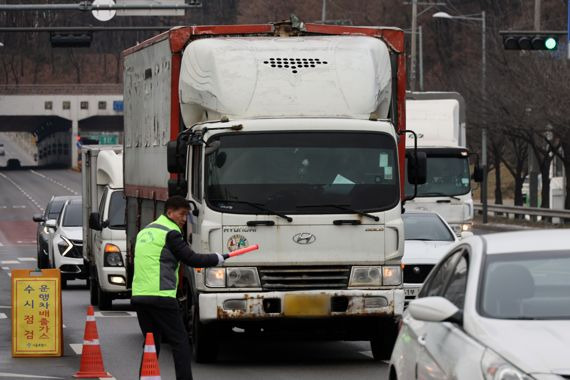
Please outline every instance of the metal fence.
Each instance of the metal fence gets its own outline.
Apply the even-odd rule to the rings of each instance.
[[[518,206],[502,205],[488,204],[488,212],[495,214],[493,215],[508,218],[522,218],[532,220],[539,220],[546,222],[557,224],[561,223],[565,220],[570,221],[570,210],[551,209],[530,207]],[[482,210],[482,203],[474,203],[474,210],[481,212]]]

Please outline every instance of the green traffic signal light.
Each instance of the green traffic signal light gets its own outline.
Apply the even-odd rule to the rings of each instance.
[[[545,41],[545,48],[548,50],[556,50],[558,43],[558,41],[553,37],[548,37]]]

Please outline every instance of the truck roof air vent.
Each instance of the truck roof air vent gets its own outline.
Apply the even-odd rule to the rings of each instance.
[[[300,69],[309,68],[314,68],[320,65],[325,65],[329,63],[324,60],[317,58],[270,58],[263,61],[264,64],[269,66],[273,68],[282,69],[290,69],[292,73],[296,74]]]

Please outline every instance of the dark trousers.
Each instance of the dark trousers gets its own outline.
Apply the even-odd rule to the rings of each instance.
[[[191,350],[187,333],[183,323],[182,317],[178,309],[172,309],[162,308],[150,305],[144,305],[134,304],[139,324],[144,336],[149,332],[152,332],[154,337],[157,355],[159,355],[161,339],[170,344],[172,348],[176,375],[176,380],[192,380],[191,361]]]

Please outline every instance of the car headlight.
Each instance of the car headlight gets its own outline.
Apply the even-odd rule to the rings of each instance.
[[[400,266],[384,266],[383,268],[382,266],[383,272],[383,285],[388,286],[400,285],[402,282],[402,271]]]
[[[62,239],[58,244],[58,248],[59,252],[62,256],[66,256],[67,253],[72,249],[73,245],[69,239],[62,235],[60,235],[61,240]]]
[[[382,282],[381,267],[378,266],[374,267],[353,267],[352,270],[350,279],[349,286],[355,287],[362,286],[366,287],[370,286],[374,286],[376,287],[381,286]]]
[[[124,265],[120,249],[119,247],[113,244],[107,243],[104,249],[104,267],[123,267]]]
[[[493,351],[489,349],[486,349],[481,362],[482,369],[485,380],[534,380],[534,378],[526,374],[508,362]]]
[[[205,272],[205,284],[207,287],[220,288],[225,287],[226,283],[226,273],[225,268],[207,268]]]
[[[469,224],[466,223],[461,225],[461,232],[463,232],[470,231],[472,227],[472,226],[473,225]]]
[[[256,268],[236,267],[238,268],[227,268],[227,286],[231,288],[242,288],[257,287],[261,287],[260,282]]]

